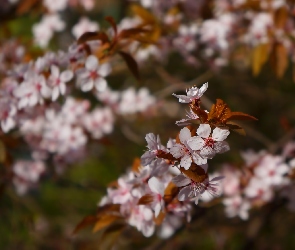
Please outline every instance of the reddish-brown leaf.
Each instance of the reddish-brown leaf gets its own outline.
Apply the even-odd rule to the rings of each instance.
[[[139,173],[139,170],[141,166],[141,162],[140,157],[139,159],[138,157],[134,159],[133,162],[132,167],[132,171],[136,173]]]
[[[181,167],[180,169],[182,173],[183,173],[188,177],[194,181],[198,183],[202,183],[207,177],[208,179],[208,175],[204,170],[204,169],[194,163],[193,162],[188,170],[186,170]]]
[[[76,234],[79,231],[85,228],[86,227],[91,225],[95,223],[97,219],[97,217],[95,216],[87,216],[85,217],[84,217],[82,221],[78,224],[72,233],[72,234]]]
[[[176,160],[171,153],[168,153],[162,150],[158,150],[157,155],[158,158],[166,159],[167,160],[172,161]]]
[[[1,163],[5,162],[6,158],[6,149],[4,144],[1,140],[0,142],[0,163]]]
[[[225,127],[234,130],[239,133],[244,133],[243,129],[237,124],[230,121],[235,120],[257,120],[256,118],[250,115],[240,112],[232,112],[228,106],[223,100],[219,99],[217,99],[215,104],[213,104],[211,109],[208,115],[208,120],[207,122],[211,125],[219,127]]]
[[[163,198],[165,202],[165,203],[169,203],[177,196],[179,189],[173,182],[170,182],[166,188],[164,192],[164,196]]]
[[[140,79],[139,71],[137,63],[133,57],[129,54],[125,52],[121,51],[119,53],[123,59],[126,63],[128,67],[131,72],[135,77],[137,80],[141,80]]]
[[[105,214],[98,218],[97,219],[93,228],[93,233],[94,233],[108,226],[114,222],[118,219],[122,218],[121,217],[117,215],[107,214]]]
[[[150,194],[149,194],[142,196],[139,200],[137,204],[138,205],[147,205],[153,202],[154,198],[154,196]]]
[[[228,121],[231,120],[252,120],[257,121],[258,119],[250,115],[240,112],[231,112],[229,118],[227,119]]]
[[[206,112],[199,107],[192,104],[191,103],[190,107],[193,112],[197,115],[198,115],[199,119],[200,119],[201,123],[206,123],[208,119],[208,115],[207,112]]]
[[[117,25],[113,17],[109,16],[105,17],[105,20],[109,22],[111,25],[114,31],[115,35],[116,38],[117,36]]]
[[[121,39],[125,39],[132,38],[138,35],[139,34],[144,34],[149,32],[150,31],[145,29],[138,27],[140,28],[134,28],[126,29],[122,30],[119,34],[119,36]]]
[[[276,28],[281,29],[283,29],[285,27],[287,19],[288,19],[288,12],[285,6],[282,7],[276,10],[274,17],[275,23]]]
[[[80,36],[77,42],[78,44],[82,44],[86,42],[91,41],[99,40],[103,43],[109,43],[109,39],[107,35],[103,32],[86,32]]]
[[[260,72],[263,66],[267,60],[269,56],[269,51],[270,47],[269,44],[260,44],[254,48],[252,58],[252,71],[254,76],[257,76]]]
[[[276,76],[279,78],[281,78],[284,74],[288,66],[288,53],[286,48],[283,44],[279,43],[280,44],[276,44],[274,49],[275,57],[275,64]]]
[[[107,213],[114,213],[118,212],[119,214],[120,208],[120,204],[108,204],[97,208],[97,210],[96,215],[99,216],[102,214]]]
[[[146,23],[153,23],[157,21],[155,20],[157,20],[155,16],[148,11],[142,7],[138,5],[135,4],[131,6],[131,10],[134,14],[138,16]]]
[[[166,216],[166,212],[160,211],[159,215],[157,215],[159,216],[155,218],[154,221],[156,225],[161,225],[163,222]]]
[[[32,10],[37,4],[40,4],[40,1],[38,0],[23,0],[25,1],[20,1],[20,2],[17,7],[16,13],[19,15],[21,15],[27,13],[27,12]]]
[[[208,121],[210,124],[219,125],[225,125],[225,124],[227,120],[230,116],[231,115],[231,111],[228,106],[223,100],[219,99],[217,99],[215,104],[213,104],[210,111],[208,115]]]

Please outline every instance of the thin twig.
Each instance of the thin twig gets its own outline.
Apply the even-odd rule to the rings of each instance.
[[[273,154],[275,153],[288,142],[291,138],[295,136],[295,128],[292,128],[292,129],[288,131],[288,133],[283,136],[283,137],[270,147],[269,152]]]
[[[165,97],[170,95],[174,92],[181,90],[183,90],[192,85],[199,86],[203,83],[207,81],[212,77],[213,77],[213,73],[210,71],[205,72],[205,73],[198,77],[188,82],[184,82],[172,76],[163,69],[161,68],[156,70],[158,74],[162,79],[165,82],[170,84],[164,89],[155,93],[155,95],[159,98],[165,98]]]

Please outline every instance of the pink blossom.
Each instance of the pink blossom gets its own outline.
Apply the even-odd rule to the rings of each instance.
[[[34,25],[33,28],[34,39],[36,44],[43,48],[47,46],[55,31],[62,31],[65,27],[65,23],[61,20],[59,15],[55,14],[51,14],[47,15],[44,15],[40,23]]]
[[[209,181],[209,179],[205,179],[202,183],[198,183],[194,181],[186,176],[182,174],[173,178],[173,180],[172,180],[175,184],[177,186],[182,188],[179,193],[178,196],[179,201],[183,201],[192,199],[194,200],[196,205],[198,204],[198,200],[200,196],[201,195],[205,192],[209,192],[212,196],[216,196],[220,195],[221,191],[219,184],[219,181],[225,177],[222,176],[216,177]]]
[[[78,23],[72,28],[72,32],[76,39],[78,39],[83,33],[92,31],[91,32],[99,30],[99,25],[95,22],[90,21],[87,17],[81,17]]]
[[[70,81],[73,77],[73,72],[70,70],[66,70],[61,73],[58,67],[54,65],[52,65],[51,68],[51,74],[49,78],[49,84],[52,88],[52,100],[55,101],[59,96],[60,95],[65,95],[66,89],[66,85],[65,83]]]
[[[104,91],[107,87],[107,83],[105,79],[104,78],[111,72],[111,68],[109,64],[105,63],[100,65],[98,60],[96,56],[91,55],[87,57],[85,64],[85,68],[79,71],[78,74],[78,78],[77,83],[80,87],[81,85],[81,90],[85,92],[92,90],[94,86],[95,87],[97,91]]]
[[[110,133],[113,131],[114,121],[114,116],[111,110],[107,107],[103,109],[97,108],[90,113],[85,116],[84,117],[84,122],[83,120],[84,125],[94,138],[99,139],[105,135]]]
[[[269,155],[266,155],[255,169],[254,172],[257,177],[261,178],[266,185],[279,185],[284,184],[285,179],[284,175],[288,173],[289,169],[288,165],[284,163],[283,162],[283,158],[279,156],[274,156],[267,154]]]
[[[174,96],[178,98],[180,103],[190,103],[195,100],[199,100],[204,93],[207,89],[208,87],[208,83],[204,83],[201,88],[195,87],[191,87],[190,89],[186,90],[187,95],[179,95],[173,94]]]
[[[25,75],[25,79],[18,88],[15,89],[13,93],[19,100],[18,104],[18,108],[21,109],[27,106],[34,106],[39,103],[43,105],[44,99],[45,98],[49,98],[51,94],[51,89],[47,86],[45,78],[43,75],[39,75],[33,72],[29,72]]]
[[[179,28],[179,37],[176,38],[173,42],[175,46],[180,48],[182,50],[186,50],[184,51],[189,52],[194,51],[197,45],[197,38],[196,40],[197,29],[198,29],[196,25],[193,24],[189,26],[181,25]]]
[[[138,93],[137,94],[134,88],[129,88],[121,93],[121,100],[119,104],[118,111],[119,113],[124,115],[131,114],[138,112],[143,112],[155,103],[155,98],[149,94],[149,93],[148,89],[144,88],[139,89]]]
[[[111,197],[113,203],[116,204],[123,204],[134,199],[131,193],[133,185],[127,183],[123,178],[119,178],[118,181],[118,188],[114,190],[110,189],[109,188],[108,193],[109,197]]]
[[[187,118],[185,119],[181,119],[183,120],[176,121],[176,124],[179,126],[186,126],[190,124],[195,120],[199,119],[198,115],[196,115],[190,108],[190,111],[185,113],[187,113],[186,117],[187,115]]]
[[[273,192],[272,189],[270,189],[269,185],[262,180],[264,179],[258,179],[260,178],[252,177],[250,181],[246,188],[244,190],[246,197],[254,199],[258,199],[267,202],[271,200],[273,196]]]
[[[226,198],[223,200],[223,204],[226,206],[225,210],[228,217],[232,217],[239,216],[241,219],[246,220],[248,219],[249,215],[250,204],[247,200],[243,200],[241,196],[237,195],[227,198]]]
[[[197,131],[198,136],[195,136],[188,140],[188,144],[192,150],[198,150],[200,155],[205,159],[210,159],[214,157],[216,153],[223,153],[229,150],[229,145],[224,141],[230,133],[228,129],[221,129],[217,127],[214,129],[212,135],[211,134],[211,128],[209,124],[200,124],[200,125]]]
[[[179,136],[179,141],[180,139],[181,144],[177,143],[169,150],[172,155],[177,159],[181,158],[180,162],[180,166],[186,169],[186,170],[190,168],[192,161],[199,165],[205,164],[206,162],[200,157],[196,151],[192,151],[194,150],[189,146],[188,142],[191,138],[191,133],[189,129],[185,127],[186,128],[181,129]]]
[[[17,110],[15,106],[9,99],[3,98],[0,101],[0,115],[1,127],[3,131],[3,132],[7,132],[13,128],[15,127],[16,123],[15,118],[16,114],[16,110]]]
[[[149,164],[155,159],[157,154],[159,150],[165,150],[165,148],[161,143],[160,138],[157,134],[157,136],[152,133],[150,133],[145,136],[148,146],[147,145],[148,150],[141,156],[141,163],[144,167],[145,166]]]
[[[14,175],[13,182],[15,185],[18,193],[20,194],[24,194],[30,186],[35,183],[39,180],[40,176],[45,170],[45,166],[43,162],[37,161],[25,161],[21,160],[23,161],[17,161],[13,166],[13,171]]]
[[[150,208],[143,205],[139,205],[141,206],[132,206],[131,211],[131,213],[128,219],[129,224],[136,227],[138,231],[141,231],[145,237],[149,237],[153,234],[155,229],[155,225],[153,221],[153,213],[151,209]]]
[[[162,209],[163,209],[165,204],[164,203],[163,197],[164,197],[165,186],[164,186],[163,182],[159,181],[159,179],[155,177],[153,177],[149,179],[148,183],[149,187],[154,194],[154,200],[153,205],[155,212],[155,217],[157,217]]]
[[[64,10],[67,6],[68,0],[43,0],[43,4],[48,8],[50,12],[55,12]]]

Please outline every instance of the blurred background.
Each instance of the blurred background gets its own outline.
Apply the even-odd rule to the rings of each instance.
[[[278,73],[271,59],[255,64],[262,52],[253,52],[257,45],[237,46],[234,52],[229,54],[233,41],[242,30],[238,30],[235,34],[224,38],[229,44],[224,57],[219,50],[216,57],[206,56],[206,43],[200,43],[192,54],[184,52],[186,44],[182,43],[171,50],[171,41],[161,41],[161,51],[169,50],[162,61],[151,57],[138,64],[142,81],[137,81],[122,61],[117,62],[112,74],[108,79],[109,86],[116,90],[123,90],[132,85],[136,88],[147,87],[159,104],[149,110],[148,114],[135,114],[117,118],[113,132],[87,147],[87,158],[79,163],[68,166],[61,175],[50,172],[43,175],[37,187],[22,195],[17,194],[13,185],[7,185],[1,189],[0,200],[0,249],[7,249],[189,249],[294,249],[295,243],[294,233],[295,223],[295,215],[282,206],[283,201],[279,199],[251,211],[249,220],[244,221],[239,218],[227,218],[222,204],[201,205],[195,208],[192,222],[186,224],[170,239],[162,240],[155,236],[147,239],[133,228],[124,231],[121,236],[102,240],[101,233],[92,233],[90,227],[73,236],[73,230],[82,218],[94,212],[109,183],[115,180],[130,167],[136,157],[140,157],[146,148],[145,135],[151,132],[160,135],[163,143],[176,135],[180,128],[174,122],[184,118],[185,109],[171,93],[184,93],[185,89],[195,84],[199,86],[208,81],[209,87],[203,99],[203,103],[208,110],[217,97],[223,99],[233,111],[241,111],[257,117],[259,121],[243,123],[247,136],[232,133],[228,141],[232,151],[216,156],[210,163],[211,169],[216,170],[224,163],[240,166],[243,162],[239,152],[250,148],[258,151],[262,149],[269,150],[273,153],[280,153],[283,145],[294,137],[295,109],[294,97],[295,87],[293,76],[293,54],[294,39],[290,38],[287,62],[282,73]],[[63,10],[55,10],[66,25],[62,31],[58,31],[46,42],[40,44],[40,38],[34,29],[46,13],[54,12],[54,0],[49,6],[38,0],[22,0],[16,1],[0,0],[0,41],[3,46],[7,40],[15,41],[25,47],[31,60],[48,51],[66,50],[78,38],[73,31],[73,26],[77,24],[81,17],[86,17],[98,24],[101,30],[110,28],[104,18],[111,15],[118,24],[125,18],[133,15],[130,6],[135,3],[145,5],[150,13],[163,22],[163,13],[155,10],[143,1],[105,0],[94,1],[93,6],[88,9],[78,1],[69,1]],[[184,19],[193,20],[197,23],[213,18],[216,13],[223,8],[221,2],[235,6],[235,1],[221,1],[217,4],[212,1],[200,1],[204,5],[198,16],[179,7],[177,13],[184,15]],[[258,9],[253,5],[239,7],[234,14],[245,15],[251,11],[272,12],[268,9]],[[163,8],[168,13],[172,13],[181,1],[171,1],[171,6]],[[281,1],[288,5],[287,18],[294,20],[292,12],[293,3]],[[227,62],[220,65],[215,60],[225,57]],[[170,39],[171,35],[162,30],[162,36]],[[288,26],[288,32],[292,33],[294,27]],[[199,41],[200,33],[195,39]],[[17,151],[13,154],[24,154]],[[3,165],[1,172],[5,172]],[[192,57],[198,58],[195,62]]]

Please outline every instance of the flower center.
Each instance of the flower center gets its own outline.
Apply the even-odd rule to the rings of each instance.
[[[205,139],[205,146],[213,148],[214,146],[215,141],[214,140],[212,137],[209,137]]]
[[[95,71],[91,71],[90,74],[90,78],[95,79],[99,76],[97,72]]]

